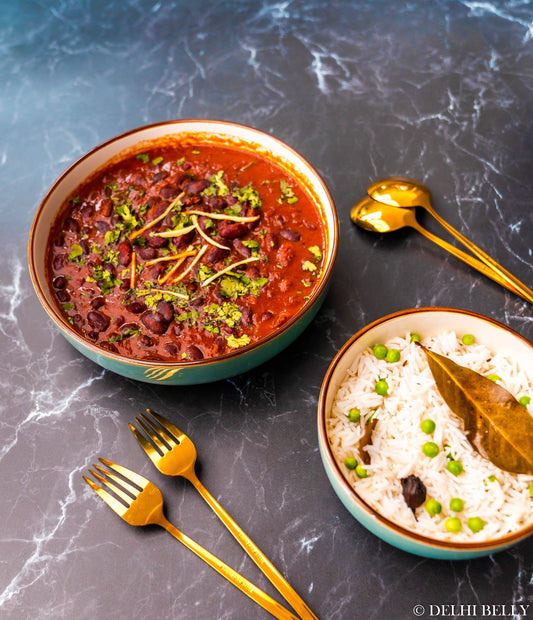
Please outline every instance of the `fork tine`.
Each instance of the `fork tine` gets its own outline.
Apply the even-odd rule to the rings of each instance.
[[[129,481],[126,481],[110,472],[102,468],[97,465],[93,465],[94,467],[108,478],[109,478],[118,484],[131,494],[137,496],[139,492],[138,488],[134,487]],[[128,497],[128,502],[132,502],[132,499]]]
[[[159,414],[147,408],[147,412],[164,428],[173,435],[179,441],[187,437],[183,432],[172,423],[168,420]]]
[[[131,496],[127,495],[123,490],[116,486],[110,481],[100,475],[96,472],[89,469],[89,473],[91,473],[96,479],[109,488],[129,506],[133,500],[132,500]],[[108,473],[103,470],[99,470],[104,472],[102,473]]]
[[[148,480],[140,475],[124,467],[114,463],[108,460],[103,458],[98,459],[108,467],[121,475],[125,478],[137,485],[143,489],[149,484]]]
[[[85,481],[99,496],[104,502],[120,516],[123,516],[128,509],[120,502],[106,491],[100,487],[91,480],[85,476],[82,476]]]
[[[165,434],[152,424],[149,423],[151,422],[142,415],[144,414],[140,414],[140,418],[136,417],[135,419],[147,435],[153,442],[160,451],[164,454],[169,450],[168,446],[162,442],[160,437],[162,437],[167,443],[171,444],[170,438],[167,440],[166,434]]]
[[[130,423],[128,425],[130,429],[133,433],[135,437],[148,456],[155,464],[161,457],[158,451],[154,447],[135,426]]]

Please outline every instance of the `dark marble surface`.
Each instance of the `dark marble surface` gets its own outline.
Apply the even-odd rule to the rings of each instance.
[[[533,339],[532,306],[490,281],[411,230],[381,236],[359,230],[350,223],[348,210],[372,180],[395,173],[420,179],[432,188],[436,210],[531,287],[533,226],[533,4],[525,1],[308,1],[195,2],[72,0],[0,0],[0,228],[2,235],[0,282],[0,498],[0,616],[7,619],[114,618],[244,619],[270,617],[159,528],[132,528],[119,519],[86,486],[80,476],[98,456],[106,456],[147,476],[163,489],[169,519],[272,595],[278,595],[187,482],[161,477],[137,446],[126,424],[147,406],[173,419],[197,444],[201,479],[323,620],[410,619],[415,605],[452,605],[434,610],[447,617],[533,617],[533,539],[488,558],[462,562],[441,562],[408,555],[369,535],[342,507],[326,479],[317,448],[316,409],[321,380],[336,350],[361,326],[392,311],[418,306],[451,306],[482,312]],[[51,325],[32,290],[26,266],[26,243],[31,220],[42,195],[60,172],[87,150],[111,136],[146,123],[185,117],[229,119],[270,132],[300,151],[320,171],[335,200],[341,223],[340,251],[329,297],[311,326],[286,352],[248,374],[207,386],[173,388],[136,383],[104,371],[78,354]],[[421,212],[419,220],[436,233],[442,230]],[[505,605],[492,611],[484,616],[482,605]],[[527,615],[511,605],[531,604]]]

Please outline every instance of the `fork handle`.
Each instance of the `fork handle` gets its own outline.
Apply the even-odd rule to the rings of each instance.
[[[237,524],[217,501],[202,484],[194,472],[193,470],[184,474],[190,482],[191,482],[220,519],[256,564],[270,581],[299,615],[302,620],[319,620],[287,581],[270,561],[247,535]]]
[[[193,552],[245,594],[279,620],[300,620],[283,606],[263,591],[196,542],[175,527],[163,516],[158,523],[180,542]]]

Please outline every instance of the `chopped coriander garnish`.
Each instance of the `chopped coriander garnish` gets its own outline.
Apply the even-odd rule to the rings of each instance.
[[[154,165],[158,165],[159,164],[163,161],[163,157],[159,156],[159,157],[154,158],[151,163]]]
[[[238,348],[246,345],[250,343],[250,339],[248,335],[244,334],[240,338],[233,335],[226,337],[227,344],[231,348]]]
[[[317,268],[315,264],[310,261],[307,260],[303,262],[302,267],[303,270],[313,272],[317,270]]]
[[[292,204],[298,201],[298,199],[291,187],[287,181],[283,179],[279,181],[280,185],[281,197],[276,201],[280,204],[287,202],[288,204]]]
[[[67,303],[63,303],[61,307],[63,311],[67,312],[74,309],[75,308],[75,304],[71,302]]]
[[[136,158],[144,163],[148,163],[150,160],[150,159],[149,155],[145,153],[141,153],[136,156]]]
[[[69,254],[69,259],[71,262],[75,262],[79,264],[83,264],[82,260],[81,258],[83,254],[83,250],[81,246],[75,243],[71,245],[71,250]]]
[[[309,251],[313,256],[317,262],[321,261],[323,257],[322,251],[321,250],[319,246],[312,246],[308,248]]]

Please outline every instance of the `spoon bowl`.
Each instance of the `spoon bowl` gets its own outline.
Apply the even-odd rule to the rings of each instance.
[[[497,277],[490,277],[529,302],[533,304],[533,291],[500,265],[480,248],[454,228],[435,211],[431,203],[431,192],[427,187],[418,181],[402,177],[388,177],[372,183],[368,188],[368,196],[377,202],[394,207],[404,209],[414,208],[418,206],[423,208],[449,233],[459,241],[494,273]],[[475,266],[470,256],[469,264]]]
[[[410,227],[416,230],[424,236],[483,274],[517,293],[515,288],[510,285],[508,281],[501,277],[498,273],[482,262],[452,245],[425,229],[417,222],[415,208],[402,208],[374,200],[374,199],[366,195],[351,208],[350,217],[355,224],[368,231],[383,233],[395,231],[405,227]]]
[[[426,186],[419,182],[411,179],[400,177],[389,177],[372,183],[368,188],[368,195],[376,201],[396,207],[407,208],[419,206],[427,209],[431,209],[431,192]]]

